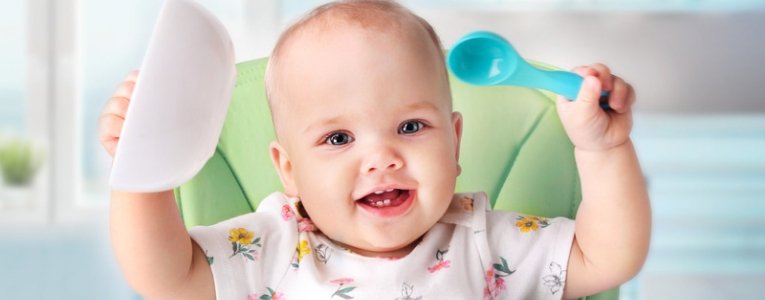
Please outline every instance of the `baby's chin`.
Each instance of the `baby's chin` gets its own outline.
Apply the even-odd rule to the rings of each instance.
[[[349,245],[343,245],[353,252],[363,256],[372,257],[390,258],[394,259],[403,257],[409,254],[419,243],[421,239],[417,238],[412,242],[393,242],[388,245],[383,244],[383,245],[378,244],[374,246],[366,245],[360,247],[356,247]]]

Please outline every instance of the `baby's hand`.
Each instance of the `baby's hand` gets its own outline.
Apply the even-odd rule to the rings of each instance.
[[[593,64],[595,65],[575,68],[573,71],[584,78],[580,92],[575,101],[569,101],[559,95],[557,106],[562,123],[570,139],[577,149],[589,151],[604,151],[619,146],[627,141],[632,127],[632,116],[631,109],[635,99],[635,94],[632,86],[619,77],[612,75],[608,67],[602,64]],[[609,92],[608,103],[613,110],[605,111],[599,105],[601,89]]]
[[[118,87],[106,104],[98,120],[98,132],[99,140],[110,156],[114,156],[128,107],[138,75],[138,71],[132,71]]]

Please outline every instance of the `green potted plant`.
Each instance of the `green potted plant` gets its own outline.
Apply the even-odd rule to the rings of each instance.
[[[32,181],[43,161],[43,155],[35,146],[31,141],[20,138],[11,138],[4,142],[0,142],[0,169],[5,185],[13,187],[19,187],[28,186]]]

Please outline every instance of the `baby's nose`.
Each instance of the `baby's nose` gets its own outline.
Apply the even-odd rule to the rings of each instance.
[[[400,169],[404,165],[403,160],[399,154],[392,148],[383,146],[366,157],[362,166],[362,173],[369,174],[378,172],[393,171]]]

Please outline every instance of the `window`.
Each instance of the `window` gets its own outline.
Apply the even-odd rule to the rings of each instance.
[[[78,30],[79,42],[77,51],[79,58],[78,71],[81,75],[78,84],[80,92],[79,97],[80,117],[78,121],[81,129],[79,141],[80,171],[82,193],[77,202],[80,205],[88,205],[109,203],[108,181],[111,159],[98,142],[97,133],[97,119],[105,103],[128,72],[139,68],[143,53],[146,49],[154,22],[162,5],[162,1],[143,1],[135,2],[83,0],[78,8],[81,25]]]
[[[44,215],[40,213],[44,206],[44,188],[48,177],[42,172],[46,150],[40,142],[44,137],[40,136],[42,127],[33,122],[39,117],[39,98],[45,92],[29,89],[36,81],[29,79],[38,74],[29,70],[31,62],[35,62],[29,50],[38,44],[39,40],[31,39],[26,27],[29,22],[27,2],[23,0],[4,1],[0,14],[0,36],[3,45],[0,49],[0,64],[4,67],[0,75],[0,223],[13,222],[20,220],[39,221],[44,220]]]
[[[26,81],[25,46],[26,42],[24,29],[25,15],[24,0],[10,0],[5,3],[3,8],[0,12],[0,35],[4,46],[0,48],[0,63],[5,71],[0,73],[0,132],[5,135],[16,134],[23,134],[25,130],[25,87]]]

